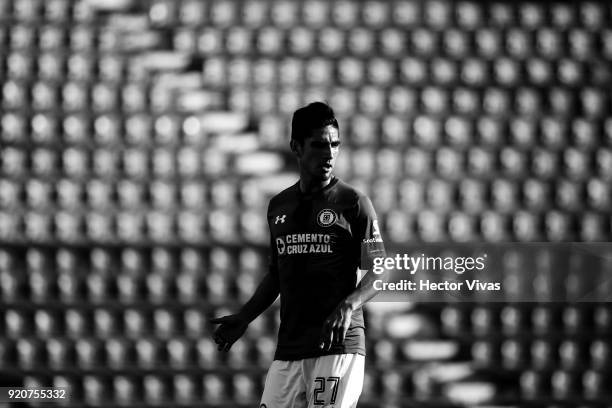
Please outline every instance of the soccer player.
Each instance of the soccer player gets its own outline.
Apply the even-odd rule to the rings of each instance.
[[[374,209],[368,197],[334,176],[332,172],[340,147],[339,126],[332,109],[323,102],[314,102],[296,111],[293,115],[290,146],[297,159],[300,177],[299,181],[272,198],[268,206],[267,218],[271,236],[271,256],[269,270],[250,299],[238,313],[210,320],[219,325],[213,336],[220,350],[227,351],[244,332],[249,324],[275,301],[280,293],[280,311],[281,319],[275,356],[267,375],[260,408],[302,408],[318,406],[341,408],[356,407],[363,383],[365,347],[362,305],[376,294],[373,285],[375,275],[368,271],[358,283],[357,269],[370,269],[374,258],[386,255]]]

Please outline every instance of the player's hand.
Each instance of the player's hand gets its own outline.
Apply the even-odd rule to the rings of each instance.
[[[353,307],[349,304],[345,302],[341,302],[333,311],[326,320],[323,326],[320,341],[319,347],[327,352],[333,345],[338,345],[343,344],[345,337],[350,325],[353,311]]]
[[[211,323],[220,325],[215,331],[213,335],[213,339],[218,346],[218,350],[227,352],[235,342],[243,335],[247,328],[249,323],[238,314],[234,314],[216,318],[210,320]]]

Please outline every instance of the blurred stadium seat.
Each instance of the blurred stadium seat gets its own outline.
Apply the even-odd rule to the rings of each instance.
[[[202,381],[202,398],[212,404],[219,403],[223,401],[226,397],[229,392],[228,387],[225,381],[221,378],[219,374],[208,374],[203,376]]]
[[[83,399],[85,402],[94,406],[99,406],[106,395],[108,395],[108,386],[103,380],[99,378],[94,376],[89,375],[83,377],[83,392],[84,394]]]

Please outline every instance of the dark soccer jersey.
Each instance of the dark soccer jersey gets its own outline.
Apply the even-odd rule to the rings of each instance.
[[[311,194],[305,194],[300,191],[299,184],[295,184],[272,198],[269,205],[267,217],[271,235],[271,254],[270,270],[279,280],[281,299],[281,319],[275,360],[295,360],[332,354],[357,353],[365,355],[364,322],[361,308],[353,312],[351,324],[343,344],[334,346],[327,352],[319,348],[320,336],[324,321],[339,303],[355,290],[357,283],[357,267],[369,270],[373,257],[386,256],[373,207],[368,197],[335,177],[324,189]]]

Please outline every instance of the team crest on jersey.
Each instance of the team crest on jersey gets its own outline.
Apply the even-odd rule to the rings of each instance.
[[[336,213],[333,210],[329,209],[323,209],[318,213],[317,218],[317,222],[319,226],[324,227],[328,227],[332,225],[337,221],[338,217]]]

